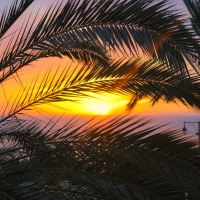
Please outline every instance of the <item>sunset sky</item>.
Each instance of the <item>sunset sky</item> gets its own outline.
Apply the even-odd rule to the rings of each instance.
[[[126,105],[130,97],[107,94],[103,95],[95,95],[96,98],[86,98],[82,99],[79,103],[73,103],[69,102],[55,103],[56,107],[54,107],[47,105],[41,105],[37,108],[39,108],[50,114],[61,113],[65,112],[66,115],[72,115],[76,114],[87,115],[101,115],[116,114],[120,114],[124,113],[126,109]],[[24,85],[29,84],[38,74],[41,79],[43,76],[50,67],[52,68],[52,74],[60,64],[62,70],[70,61],[66,58],[61,59],[59,58],[45,58],[33,63],[19,71],[20,78]],[[145,115],[160,115],[191,114],[194,112],[184,107],[172,104],[168,104],[161,102],[152,107],[148,99],[144,99],[139,102],[135,109],[130,112],[136,114],[141,113]],[[1,97],[0,104],[2,105],[6,105],[6,102],[12,94],[11,104],[13,100],[20,88],[19,83],[15,78],[6,81],[0,89],[0,93]],[[40,7],[39,17],[53,1],[53,0],[44,1],[36,0],[33,4],[24,14],[24,18],[28,16],[32,12],[34,17],[34,15]],[[184,6],[180,3],[181,1],[177,0],[176,2],[177,6],[176,7],[184,11]],[[0,7],[2,7],[10,2],[11,1],[0,1]],[[21,23],[25,23],[21,20],[15,24],[19,28]],[[2,41],[0,48],[3,49],[5,41]],[[6,90],[6,96],[4,95],[3,88]],[[14,31],[16,27],[14,27],[10,32]],[[56,108],[58,106],[64,108],[62,109]],[[30,111],[35,114],[35,111]]]

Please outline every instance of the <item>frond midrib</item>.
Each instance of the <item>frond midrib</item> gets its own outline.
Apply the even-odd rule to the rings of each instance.
[[[150,80],[147,81],[146,79],[137,78],[133,77],[132,79],[128,78],[127,79],[125,75],[124,77],[113,77],[105,78],[103,81],[102,79],[100,80],[89,81],[85,83],[83,83],[75,84],[69,87],[67,87],[67,90],[72,90],[73,88],[82,87],[92,84],[99,83],[109,82],[118,81],[127,81],[132,80],[139,81],[137,80],[144,82],[152,82],[157,84],[161,84],[160,81]],[[52,93],[51,94],[50,92],[53,92],[50,90],[49,92],[50,94],[47,94],[36,100],[34,100],[28,104],[24,106],[10,115],[9,115],[2,120],[1,118],[0,122],[2,122],[21,111],[29,107],[34,105],[35,104],[39,103],[44,100],[58,94],[58,96],[60,96],[59,93],[63,91],[64,88],[60,88],[60,89]],[[118,87],[114,88],[112,92],[118,92]],[[168,83],[164,82],[161,83],[168,86],[173,86]],[[190,93],[192,92],[185,89],[181,88],[182,91],[190,92]],[[98,92],[105,92],[104,90],[100,91]],[[180,88],[179,87],[175,87],[178,88],[180,91]]]
[[[130,24],[124,24],[112,23],[114,24],[109,23],[107,24],[103,24],[105,25],[99,24],[92,24],[80,26],[77,26],[63,31],[52,35],[45,38],[27,47],[26,47],[21,51],[16,54],[15,57],[17,57],[24,53],[25,52],[31,49],[35,46],[41,42],[43,42],[51,38],[59,35],[65,33],[69,32],[73,32],[74,30],[86,28],[86,29],[95,26],[100,26],[98,27],[109,26],[127,26],[131,25],[133,27],[139,27],[139,29],[146,30],[144,31],[155,33],[159,36],[160,39],[166,41],[164,42],[169,42],[169,44],[170,44],[176,48],[180,52],[189,53],[185,51],[184,48],[181,48],[182,45],[178,45],[177,42],[172,40],[172,39],[173,38],[167,37],[156,31],[149,28],[138,26],[140,25]],[[196,53],[196,51],[191,51],[194,53]],[[190,51],[192,50],[190,47]],[[4,67],[5,68],[9,66]]]

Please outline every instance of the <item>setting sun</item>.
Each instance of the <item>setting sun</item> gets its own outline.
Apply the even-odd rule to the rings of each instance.
[[[80,110],[85,114],[94,115],[103,115],[112,114],[118,112],[119,112],[119,110],[127,104],[127,100],[123,100],[125,99],[121,96],[112,94],[98,95],[96,93],[95,97],[97,98],[86,98],[82,100],[82,106],[80,106]]]
[[[112,106],[105,103],[100,103],[102,104],[97,104],[89,105],[87,106],[87,110],[93,112],[93,113],[99,115],[97,114],[102,115],[108,114],[112,107]]]

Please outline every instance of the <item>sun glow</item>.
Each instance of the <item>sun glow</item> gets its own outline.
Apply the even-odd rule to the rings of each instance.
[[[82,107],[81,109],[85,114],[92,115],[103,115],[114,114],[118,113],[119,109],[123,107],[123,106],[127,104],[127,101],[123,101],[125,100],[121,97],[120,96],[111,94],[99,95],[96,94],[96,98],[87,98],[83,99],[82,103]]]
[[[86,108],[87,110],[97,115],[105,115],[109,113],[109,112],[112,108],[112,106],[105,103],[98,103],[100,104],[96,104],[88,105]]]

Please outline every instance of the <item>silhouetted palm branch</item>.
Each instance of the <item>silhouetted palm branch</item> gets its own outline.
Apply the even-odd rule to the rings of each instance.
[[[43,57],[67,55],[71,58],[86,59],[86,61],[97,59],[105,62],[106,58],[105,53],[105,49],[123,53],[125,56],[128,52],[137,57],[141,50],[146,55],[156,58],[165,63],[168,63],[171,68],[179,69],[184,75],[187,70],[186,61],[190,62],[190,56],[195,56],[199,50],[198,40],[195,39],[191,29],[186,27],[180,15],[168,9],[167,0],[151,1],[142,0],[129,1],[125,0],[121,1],[93,1],[86,0],[81,3],[77,0],[71,0],[63,4],[61,3],[49,8],[34,29],[35,19],[29,26],[26,22],[23,27],[11,38],[1,58],[1,62],[0,69],[4,71],[8,66],[11,69],[0,79],[3,81],[22,67],[34,61]],[[192,66],[198,71],[198,67],[191,62]]]
[[[16,199],[23,200],[31,199],[135,199],[187,199],[200,199],[200,168],[199,149],[192,137],[183,135],[177,131],[169,130],[163,131],[163,126],[149,126],[150,120],[137,118],[136,116],[111,118],[90,126],[90,121],[81,124],[76,118],[69,121],[61,128],[57,128],[53,118],[45,125],[33,120],[19,116],[25,116],[24,111],[31,109],[36,109],[38,105],[64,101],[71,101],[76,102],[83,98],[92,96],[97,93],[105,93],[124,94],[130,96],[130,101],[126,107],[131,110],[141,98],[149,98],[153,105],[160,100],[167,102],[180,103],[188,107],[199,110],[200,106],[200,91],[199,76],[188,70],[191,66],[199,73],[199,37],[196,29],[188,26],[182,15],[170,8],[167,0],[129,0],[112,1],[90,0],[70,0],[52,5],[37,22],[37,16],[28,24],[31,14],[24,24],[13,32],[9,32],[15,23],[34,0],[16,0],[7,8],[3,9],[0,18],[0,41],[6,41],[0,57],[0,83],[14,76],[20,78],[15,72],[34,61],[45,57],[56,56],[61,58],[66,55],[72,60],[81,61],[75,68],[69,63],[61,72],[59,67],[54,75],[50,69],[38,85],[39,76],[25,85],[21,82],[22,88],[12,103],[8,101],[5,107],[1,107],[0,126],[0,199]],[[193,26],[198,20],[198,8],[192,6],[200,4],[188,0],[187,4],[194,21]],[[135,58],[111,60],[107,53],[120,55]],[[147,58],[141,60],[140,56],[144,54]]]
[[[190,26],[192,27],[196,34],[196,38],[200,39],[200,5],[199,1],[195,0],[183,0],[188,10],[190,15],[189,18],[190,22]],[[190,62],[196,63],[198,66],[200,63],[197,57],[195,56],[190,56],[191,58],[190,57]],[[198,58],[199,56],[200,55],[199,50],[196,55],[198,55]]]
[[[52,76],[50,69],[46,74],[37,87],[38,77],[16,94],[16,99],[12,102],[12,106],[6,105],[4,111],[1,116],[0,123],[6,123],[12,117],[26,110],[32,109],[36,106],[42,104],[48,104],[56,102],[67,101],[77,102],[86,97],[92,97],[96,94],[109,91],[110,93],[127,95],[130,96],[130,100],[127,106],[128,109],[132,109],[136,105],[138,100],[145,98],[149,98],[153,105],[161,100],[165,101],[167,103],[183,104],[185,106],[196,110],[200,110],[200,97],[199,95],[200,91],[199,76],[194,75],[194,76],[183,79],[181,73],[177,70],[169,69],[167,65],[151,60],[144,61],[143,59],[131,59],[127,61],[121,60],[109,62],[109,68],[105,68],[98,64],[92,67],[87,65],[78,65],[73,69],[71,69],[71,65],[65,68],[63,71],[59,72],[59,68]]]
[[[125,117],[114,118],[107,121],[88,127],[87,124],[78,125],[73,122],[69,123],[60,129],[51,128],[39,128],[38,124],[23,122],[23,129],[18,126],[10,125],[4,127],[4,134],[0,137],[8,140],[8,145],[1,149],[0,159],[1,161],[1,180],[0,182],[2,190],[1,197],[6,199],[6,195],[12,199],[68,199],[72,198],[85,199],[91,198],[96,199],[174,199],[185,199],[185,193],[189,193],[189,198],[194,199],[200,198],[199,169],[200,160],[197,156],[199,151],[194,142],[190,136],[185,136],[172,130],[164,131],[159,130],[163,126],[156,126],[147,128],[143,128],[148,125],[149,121],[145,119],[140,119],[134,116],[129,118]]]
[[[195,0],[183,0],[188,9],[189,12],[191,16],[190,20],[191,22],[191,24],[194,30],[197,34],[199,37],[200,35],[200,31],[199,33],[200,25],[200,5],[199,1]]]
[[[4,9],[1,13],[0,24],[0,40],[2,40],[4,35],[11,27],[21,16],[31,4],[34,0],[14,0],[12,4],[11,4],[9,8],[8,7]]]

